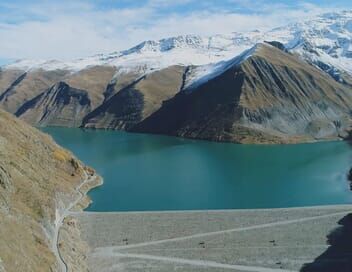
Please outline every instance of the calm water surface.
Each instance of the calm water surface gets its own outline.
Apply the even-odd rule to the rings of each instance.
[[[171,137],[128,133],[124,132],[59,128],[45,128],[44,131],[52,135],[59,144],[71,150],[83,161],[97,170],[104,177],[104,184],[88,193],[94,202],[87,210],[94,211],[126,211],[159,210],[212,209],[245,208],[267,208],[352,203],[352,197],[346,175],[352,163],[352,149],[346,142],[331,142],[295,145],[240,145],[189,140]]]

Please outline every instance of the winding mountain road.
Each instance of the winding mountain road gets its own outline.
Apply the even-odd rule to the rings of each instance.
[[[71,209],[74,207],[84,198],[85,194],[81,192],[81,188],[85,185],[89,183],[93,180],[97,178],[97,176],[95,175],[89,175],[85,170],[84,175],[84,177],[83,182],[75,189],[76,193],[78,193],[78,197],[72,202],[63,210],[61,211],[57,209],[56,214],[54,233],[52,248],[58,262],[60,269],[60,271],[64,272],[68,272],[68,267],[62,256],[60,252],[59,243],[59,238],[60,229],[62,226],[66,217],[71,214]]]

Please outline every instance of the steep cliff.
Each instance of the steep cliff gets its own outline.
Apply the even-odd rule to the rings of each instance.
[[[83,117],[87,115],[91,110],[92,106],[87,91],[73,88],[63,82],[59,82],[49,89],[21,106],[15,114],[27,122],[41,126],[45,126],[49,125],[56,126],[76,127],[81,125]]]
[[[144,66],[137,66],[132,69],[120,69],[110,66],[96,66],[88,67],[78,71],[58,70],[48,70],[36,69],[27,71],[23,70],[8,69],[0,72],[0,86],[4,89],[0,95],[0,106],[15,115],[33,125],[40,126],[47,126],[51,125],[58,126],[76,127],[83,126],[93,128],[128,129],[137,123],[141,121],[160,108],[164,100],[169,99],[182,89],[188,67],[175,65],[160,70],[150,71]],[[43,80],[48,78],[52,80]]]
[[[187,68],[182,66],[172,66],[167,68],[144,75],[136,78],[127,84],[133,77],[129,74],[121,76],[111,88],[114,88],[106,97],[110,97],[99,107],[84,118],[83,125],[85,127],[92,128],[129,129],[146,118],[159,109],[162,105],[163,101],[170,99],[182,89],[184,77]]]
[[[51,71],[47,71],[40,69],[33,71],[19,70],[15,70],[12,69],[0,71],[0,107],[11,113],[15,113],[23,104],[32,99],[50,87],[68,74],[68,71],[60,70]]]

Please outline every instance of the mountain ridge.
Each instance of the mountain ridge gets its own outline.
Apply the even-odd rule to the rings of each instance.
[[[352,39],[352,11],[320,15],[314,19],[278,28],[265,32],[255,31],[230,35],[216,35],[206,38],[195,35],[178,36],[157,41],[146,41],[130,49],[105,55],[99,55],[76,62],[62,63],[52,62],[22,70],[15,65],[8,65],[0,70],[0,107],[35,125],[41,126],[54,125],[92,128],[134,130],[141,132],[153,132],[153,129],[143,126],[150,118],[184,95],[191,95],[205,85],[211,85],[214,90],[225,88],[233,100],[233,92],[242,92],[242,88],[246,89],[245,94],[250,95],[249,89],[257,89],[261,100],[252,95],[251,109],[246,125],[239,126],[236,132],[245,134],[249,131],[262,136],[252,138],[253,142],[293,142],[319,140],[331,137],[336,139],[344,136],[348,126],[350,115],[346,108],[346,102],[350,102],[349,92],[352,87],[351,61]],[[279,105],[287,104],[287,111],[282,107],[277,108],[275,114],[261,108],[269,95]],[[221,126],[219,131],[233,136],[229,138],[208,136],[212,140],[233,140],[237,142],[250,142],[248,137],[234,139],[232,125],[226,125],[229,131],[225,131]],[[287,124],[293,120],[287,117],[289,112],[294,115],[304,115],[308,122],[313,122],[310,126],[303,120],[291,131]],[[256,57],[260,48],[266,48],[267,55],[255,61],[244,70],[243,63]],[[240,76],[227,71],[233,70],[234,66],[240,67],[239,72],[246,76],[244,82],[231,81],[231,76]],[[180,104],[174,115],[183,114],[184,108],[189,101],[184,100],[186,104]],[[188,137],[197,137],[189,134],[185,132],[169,132],[173,135]],[[61,81],[66,87],[55,95],[54,89]],[[245,119],[240,108],[235,102],[229,112],[239,109],[238,113]],[[198,120],[197,124],[206,130],[209,123]],[[210,83],[219,76],[223,78],[224,82],[218,81],[219,86]],[[300,101],[304,106],[301,113],[294,101]],[[288,62],[286,65],[275,56],[279,55]],[[217,97],[210,93],[208,98],[217,101]],[[316,95],[320,96],[321,104],[317,106]],[[84,96],[86,102],[83,108],[80,99]],[[266,124],[255,124],[259,120],[265,120]],[[315,81],[325,82],[326,86],[321,85]],[[294,134],[301,140],[293,140]],[[286,117],[282,120],[277,112]],[[254,107],[258,109],[256,113],[252,112]],[[222,102],[219,105],[230,107]],[[340,91],[343,99],[339,99]],[[307,127],[307,131],[303,131],[303,127]],[[145,127],[145,131],[138,128]]]
[[[290,50],[294,51],[305,58],[316,59],[316,55],[310,53],[302,47],[309,47],[313,45],[318,51],[319,57],[338,69],[352,73],[352,69],[348,62],[352,55],[351,43],[352,39],[352,11],[343,11],[319,15],[298,23],[294,23],[267,31],[238,32],[226,34],[218,34],[210,36],[190,35],[183,35],[156,40],[144,41],[129,49],[106,54],[99,54],[89,57],[66,62],[53,60],[45,61],[23,60],[3,67],[3,69],[17,69],[26,70],[37,69],[78,71],[92,66],[103,65],[128,68],[146,65],[153,69],[159,69],[174,65],[203,65],[229,59],[258,43],[267,40],[275,40],[281,42]],[[340,59],[338,64],[336,57]]]
[[[344,137],[351,124],[351,119],[349,107],[352,102],[352,94],[349,88],[335,81],[320,70],[304,62],[295,56],[268,44],[259,44],[234,61],[220,73],[216,72],[214,76],[196,86],[194,90],[182,92],[163,104],[162,108],[131,130],[138,132],[156,133],[218,141],[231,141],[241,143],[285,143],[328,139]]]

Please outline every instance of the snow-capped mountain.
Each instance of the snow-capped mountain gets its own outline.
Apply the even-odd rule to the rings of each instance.
[[[26,70],[35,69],[53,70],[62,69],[77,71],[84,69],[90,66],[103,65],[109,65],[127,69],[146,66],[151,70],[164,68],[174,64],[187,65],[202,65],[217,62],[231,58],[252,46],[259,39],[257,32],[245,34],[252,37],[252,39],[241,37],[242,34],[237,33],[235,38],[231,35],[216,35],[208,37],[204,37],[193,35],[187,35],[169,38],[156,41],[146,41],[130,49],[118,52],[114,52],[109,54],[101,54],[71,61],[43,60],[20,60],[12,64],[5,66],[7,69],[13,68]]]
[[[257,31],[249,33],[234,33],[232,38],[228,37],[231,42],[221,48],[224,55],[231,51],[236,56],[239,51],[244,48],[251,48],[244,51],[240,56],[233,59],[241,58],[241,55],[248,55],[258,42],[269,41],[278,41],[284,44],[287,50],[300,56],[304,59],[331,75],[336,80],[342,82],[344,81],[340,74],[345,72],[352,76],[352,11],[344,11],[339,13],[330,13],[319,16],[311,20],[293,24],[284,27],[280,27],[264,33]],[[227,61],[205,65],[196,68],[195,73],[193,77],[199,81],[216,75],[222,67],[226,67],[226,63],[231,62],[231,59]],[[213,47],[208,50],[212,51]]]
[[[261,44],[257,43],[257,44],[249,49],[245,50],[244,52],[230,60],[222,61],[212,64],[196,66],[192,68],[189,68],[187,77],[184,85],[184,89],[186,92],[190,92],[197,87],[202,84],[214,78],[230,68],[235,65],[238,65],[244,61],[252,55],[257,49]]]
[[[266,32],[257,31],[208,36],[186,35],[154,41],[146,41],[130,49],[66,62],[60,61],[41,61],[23,60],[7,66],[0,70],[0,107],[35,125],[83,126],[88,128],[121,129],[129,131],[149,132],[221,141],[285,143],[345,137],[350,131],[352,116],[350,109],[352,102],[352,64],[352,11],[321,15],[311,20],[276,28]]]
[[[274,29],[266,32],[255,31],[239,33],[237,32],[226,35],[215,35],[206,37],[194,35],[187,35],[169,38],[156,41],[145,41],[127,50],[105,54],[101,54],[71,61],[41,60],[37,61],[31,60],[20,60],[3,68],[8,69],[15,69],[30,70],[34,69],[55,70],[60,69],[65,70],[78,71],[91,66],[104,65],[117,67],[121,70],[142,69],[147,72],[178,64],[183,65],[206,65],[231,59],[259,42],[276,40],[283,43],[290,51],[295,52],[307,60],[315,64],[339,80],[338,76],[341,71],[352,74],[352,11],[345,11],[337,13],[330,13],[321,15],[309,20]]]
[[[352,11],[344,11],[337,13],[330,13],[319,16],[315,19],[275,29],[269,32],[271,38],[283,42],[289,50],[297,53],[310,62],[311,62],[334,77],[335,79],[339,80],[339,72],[346,72],[352,75]]]

